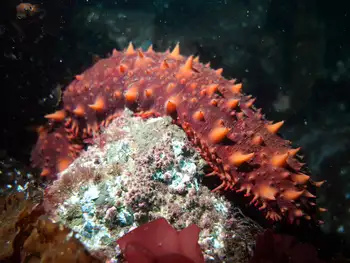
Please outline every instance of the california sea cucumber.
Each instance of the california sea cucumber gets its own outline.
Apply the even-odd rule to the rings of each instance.
[[[168,51],[163,53],[155,52],[151,48],[145,52],[136,50],[131,43],[124,52],[114,50],[111,56],[99,61],[76,78],[66,89],[63,96],[63,109],[45,116],[50,120],[46,128],[40,130],[38,141],[32,152],[32,166],[43,168],[41,175],[53,177],[68,166],[78,155],[86,143],[86,139],[93,137],[101,127],[105,126],[126,107],[132,109],[136,114],[145,118],[153,116],[170,115],[176,124],[182,127],[195,147],[212,168],[212,172],[208,176],[218,176],[222,182],[215,190],[234,190],[238,192],[244,192],[251,202],[265,212],[266,218],[277,221],[283,218],[293,221],[302,217],[309,220],[315,216],[316,207],[314,202],[315,196],[308,191],[309,186],[319,186],[324,182],[313,182],[308,175],[301,172],[303,165],[298,159],[297,153],[299,149],[293,149],[290,142],[281,138],[277,133],[283,122],[273,124],[265,119],[260,110],[256,110],[253,105],[254,99],[241,93],[242,85],[232,80],[227,80],[221,75],[222,69],[215,70],[199,62],[198,58],[181,56],[178,44],[172,52]]]

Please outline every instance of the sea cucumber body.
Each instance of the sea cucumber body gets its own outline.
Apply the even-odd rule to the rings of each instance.
[[[143,117],[170,115],[178,125],[184,129],[193,145],[213,169],[211,175],[220,177],[222,184],[215,190],[234,190],[245,193],[251,203],[256,205],[266,213],[266,217],[273,220],[284,218],[291,220],[302,217],[309,219],[313,216],[312,209],[314,196],[307,190],[313,183],[309,177],[301,172],[302,166],[296,155],[298,149],[292,149],[289,142],[276,134],[283,122],[272,124],[263,117],[260,111],[253,107],[254,99],[241,93],[241,85],[226,79],[221,75],[221,70],[215,70],[199,62],[197,58],[180,56],[178,46],[171,52],[158,53],[150,49],[146,52],[136,50],[130,45],[125,52],[114,51],[110,57],[99,61],[80,75],[66,88],[63,98],[63,109],[46,117],[50,119],[50,126],[40,133],[38,142],[32,153],[33,165],[43,168],[43,175],[53,176],[76,158],[81,150],[85,140],[91,137],[127,107]]]

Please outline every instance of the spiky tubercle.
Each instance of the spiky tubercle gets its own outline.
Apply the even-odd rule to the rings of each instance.
[[[82,148],[84,140],[90,138],[119,114],[126,106],[142,117],[170,115],[176,124],[183,128],[193,144],[212,168],[213,172],[208,175],[218,176],[222,182],[214,191],[225,190],[234,190],[238,192],[245,192],[245,196],[250,197],[250,203],[255,205],[265,212],[267,218],[276,221],[285,218],[293,221],[302,217],[308,219],[315,216],[316,207],[314,202],[315,196],[308,191],[310,186],[320,186],[323,182],[313,182],[309,176],[301,172],[303,165],[296,157],[297,149],[292,149],[289,142],[276,135],[284,122],[271,123],[264,118],[260,111],[253,107],[254,99],[241,92],[242,85],[222,77],[222,70],[215,70],[199,62],[197,58],[181,56],[178,44],[172,52],[154,52],[151,47],[148,51],[135,50],[131,43],[123,53],[114,50],[110,57],[99,61],[80,75],[66,88],[63,98],[63,109],[45,116],[54,124],[47,130],[41,132],[37,144],[32,153],[33,164],[43,169],[43,175],[52,176],[66,167],[78,154]]]

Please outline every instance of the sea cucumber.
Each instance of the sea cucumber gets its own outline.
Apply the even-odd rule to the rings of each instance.
[[[313,182],[308,175],[302,172],[303,165],[297,155],[298,149],[291,148],[291,142],[280,137],[277,133],[284,122],[270,123],[253,105],[255,99],[242,93],[242,84],[235,81],[225,79],[222,75],[222,69],[213,70],[209,64],[201,64],[198,58],[181,56],[178,44],[173,50],[162,53],[153,51],[151,46],[145,53],[140,49],[135,49],[131,43],[123,53],[114,49],[111,56],[99,61],[76,78],[66,89],[63,95],[63,109],[45,116],[50,121],[46,127],[40,129],[38,141],[32,152],[32,162],[33,166],[42,168],[42,176],[53,177],[68,166],[79,154],[90,138],[127,107],[144,118],[169,114],[175,123],[183,128],[194,146],[211,167],[213,171],[207,176],[218,176],[222,182],[214,191],[223,190],[234,190],[238,192],[244,192],[249,201],[265,212],[266,218],[276,221],[286,218],[291,222],[302,217],[308,220],[315,218],[317,209],[314,201],[316,197],[308,190],[314,186],[319,187],[323,182]]]

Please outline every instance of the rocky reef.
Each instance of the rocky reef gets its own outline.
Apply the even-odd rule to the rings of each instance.
[[[262,230],[258,225],[244,216],[239,209],[223,198],[213,193],[201,184],[204,174],[205,162],[191,146],[184,131],[172,123],[170,117],[144,120],[140,117],[134,117],[127,110],[123,115],[111,123],[98,137],[94,138],[94,143],[61,174],[48,189],[44,206],[54,220],[68,226],[77,233],[78,237],[93,254],[104,254],[116,260],[121,256],[115,240],[138,226],[161,217],[166,219],[177,229],[182,229],[192,224],[196,224],[202,230],[199,235],[199,242],[206,261],[223,262],[245,262],[252,253],[256,234]]]

